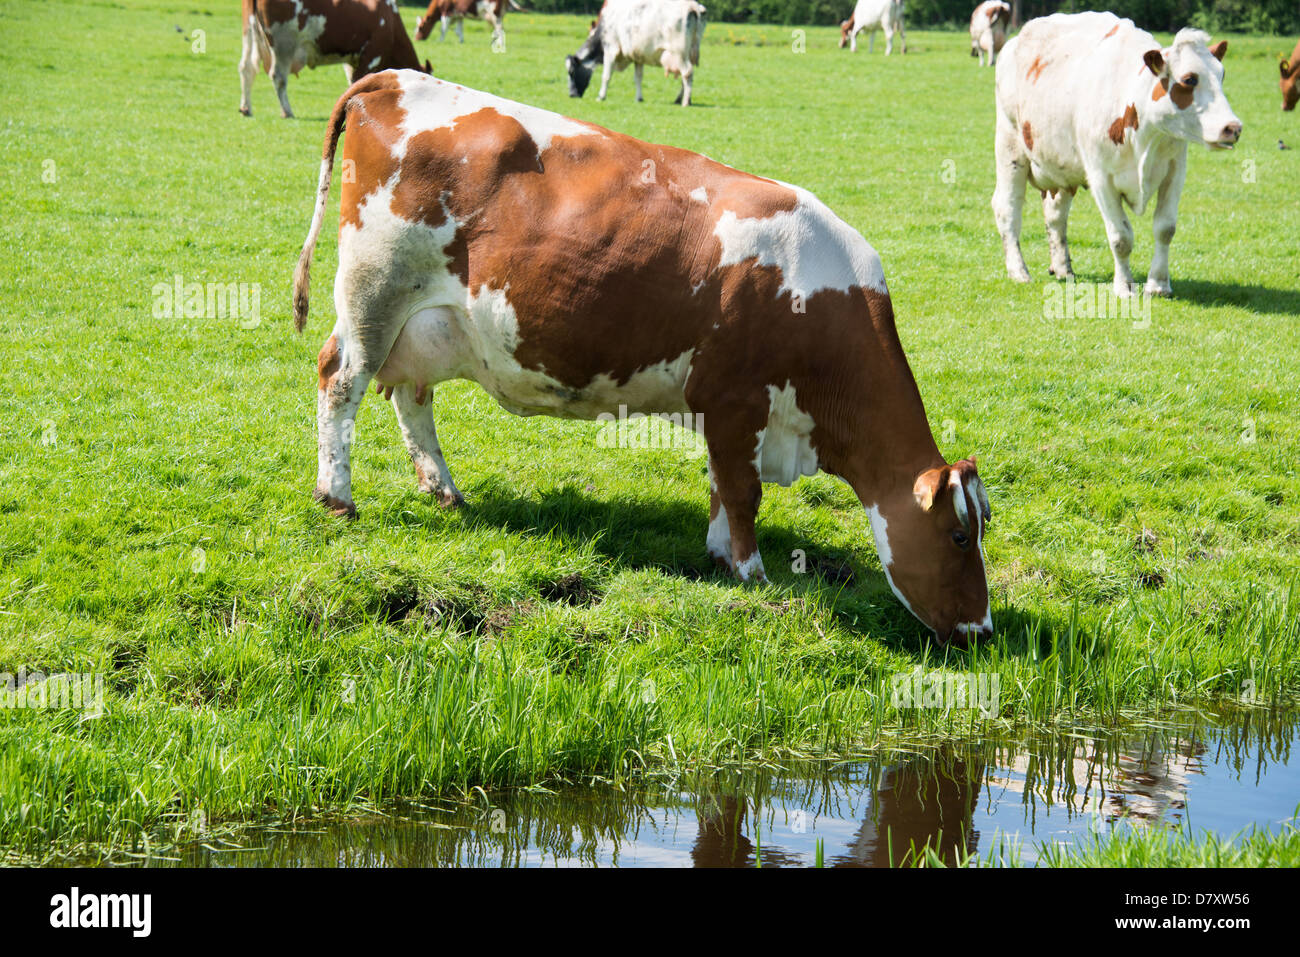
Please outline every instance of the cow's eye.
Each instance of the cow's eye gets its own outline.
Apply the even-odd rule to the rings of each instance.
[[[1194,88],[1198,82],[1198,76],[1194,74],[1188,74],[1180,81],[1185,87]]]
[[[953,542],[963,551],[969,548],[970,542],[969,537],[963,532],[959,530],[954,530],[951,534]]]

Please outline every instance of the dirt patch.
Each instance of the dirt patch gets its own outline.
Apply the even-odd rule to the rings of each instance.
[[[1158,571],[1143,571],[1137,577],[1138,583],[1143,587],[1149,589],[1159,589],[1165,584],[1166,580],[1164,575]]]
[[[809,570],[820,579],[830,584],[845,585],[852,584],[856,579],[856,575],[851,565],[847,562],[837,559],[826,557],[812,559],[809,565]]]
[[[556,580],[544,582],[538,587],[543,598],[548,601],[567,604],[572,606],[585,607],[600,601],[601,595],[588,584],[577,571]]]

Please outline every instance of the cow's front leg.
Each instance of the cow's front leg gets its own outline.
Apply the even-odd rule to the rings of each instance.
[[[690,105],[693,86],[693,66],[688,63],[681,73],[682,84],[682,88],[679,94],[679,99],[684,108]]]
[[[637,61],[634,66],[635,99],[637,103],[643,101],[642,86],[644,64]]]
[[[1023,201],[1028,175],[1029,158],[1021,150],[1019,134],[1005,117],[999,116],[995,133],[996,185],[992,200],[992,206],[998,231],[1002,239],[1007,273],[1014,280],[1027,283],[1030,279],[1020,246]]]
[[[767,579],[756,541],[755,524],[761,499],[761,484],[758,472],[752,459],[747,459],[728,443],[709,440],[711,495],[710,520],[707,543],[711,556],[732,571],[746,584],[766,584]],[[749,445],[753,445],[754,439],[751,435]]]
[[[1153,223],[1155,245],[1145,290],[1147,295],[1172,296],[1169,270],[1169,249],[1175,232],[1178,206],[1186,172],[1186,156],[1175,163],[1159,188]]]
[[[897,30],[900,41],[900,53],[905,55],[907,50],[904,24],[900,18],[897,26]]]
[[[450,19],[448,15],[443,15],[440,20],[441,30],[439,40],[441,42],[445,40],[445,37],[450,24]]]
[[[1074,193],[1070,188],[1045,192],[1043,196],[1043,211],[1047,227],[1051,262],[1050,273],[1059,279],[1073,278],[1072,265],[1068,248],[1067,229],[1068,217]]]
[[[457,18],[455,26],[458,40],[462,45],[464,42],[463,23],[464,21],[462,16],[461,18]]]
[[[432,494],[443,507],[452,508],[463,504],[463,497],[453,481],[438,441],[432,407],[432,386],[416,386],[404,382],[393,389],[393,400],[400,430],[416,471],[419,491]]]
[[[598,96],[598,101],[604,101],[606,97],[609,83],[611,78],[615,62],[615,54],[607,52],[603,63],[601,84]],[[609,51],[608,45],[605,50]]]
[[[885,55],[888,56],[892,54],[893,40],[893,27],[886,25],[883,29],[885,35],[886,43]]]
[[[1103,176],[1090,176],[1089,181],[1098,184],[1091,190],[1102,216],[1114,261],[1113,291],[1117,298],[1130,298],[1134,292],[1130,261],[1134,235],[1132,227],[1124,211],[1120,194],[1110,181]]]

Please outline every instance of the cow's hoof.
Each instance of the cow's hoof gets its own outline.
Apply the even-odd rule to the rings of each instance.
[[[445,509],[455,509],[464,506],[464,499],[463,494],[456,490],[439,489],[434,492],[439,506]]]
[[[251,117],[251,109],[249,108],[240,107],[239,111],[242,116]]]
[[[1149,281],[1145,287],[1145,294],[1149,297],[1153,297],[1172,298],[1172,289],[1169,283],[1161,283]]]
[[[1013,270],[1008,270],[1008,275],[1011,280],[1021,283],[1027,283],[1031,282],[1031,278],[1026,268],[1017,271]]]
[[[345,502],[332,496],[318,487],[313,494],[314,499],[324,507],[332,516],[351,520],[357,518],[357,510],[354,502]]]
[[[1063,270],[1053,268],[1049,270],[1049,274],[1059,280],[1067,280],[1074,279],[1075,277],[1072,269],[1067,268]]]
[[[295,117],[291,112],[281,110],[281,117],[285,119],[291,119]]]

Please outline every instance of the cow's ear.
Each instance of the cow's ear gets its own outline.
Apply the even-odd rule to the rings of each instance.
[[[1159,76],[1163,73],[1165,66],[1164,58],[1160,50],[1149,50],[1144,55],[1144,61],[1146,65],[1154,75]]]
[[[923,510],[928,512],[933,509],[935,501],[943,487],[949,471],[947,466],[930,468],[922,473],[915,480],[913,492],[916,502]]]
[[[1217,60],[1222,61],[1226,53],[1228,46],[1228,41],[1222,40],[1209,48],[1211,53]]]
[[[1290,73],[1290,66],[1289,61],[1283,60],[1280,64],[1280,69],[1281,77],[1284,79],[1288,78]]]
[[[432,70],[431,63],[427,58],[424,65],[424,72],[427,74],[432,75]]]

